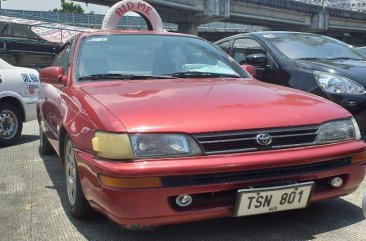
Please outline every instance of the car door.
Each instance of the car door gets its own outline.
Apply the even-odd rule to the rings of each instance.
[[[234,39],[232,48],[230,54],[240,65],[246,64],[250,64],[254,66],[256,70],[256,78],[262,81],[276,84],[280,84],[281,80],[279,71],[279,67],[266,47],[259,42],[255,39],[248,37],[242,37]],[[251,56],[260,54],[266,58],[266,62],[259,64],[248,63]]]
[[[63,89],[65,86],[64,84],[60,82],[61,83],[55,83],[52,85],[53,91],[52,90],[52,95],[49,96],[50,102],[52,106],[52,120],[50,124],[52,131],[57,138],[58,140],[58,129],[59,125],[62,121],[62,117],[60,113],[61,99],[62,94],[63,96]],[[64,46],[63,54],[60,60],[60,62],[54,64],[56,65],[54,66],[58,66],[62,68],[65,76],[67,77],[70,58],[71,44],[71,42]]]
[[[55,144],[57,140],[57,133],[56,129],[57,123],[57,117],[55,113],[55,106],[56,108],[59,102],[57,96],[59,95],[58,90],[59,87],[58,84],[44,83],[44,81],[41,85],[39,99],[40,110],[42,118],[41,117],[42,123],[41,123],[45,134],[49,139],[51,144]],[[59,52],[54,59],[51,66],[60,66],[61,61],[67,49],[67,45],[64,45],[59,51]]]
[[[229,40],[225,40],[221,42],[217,43],[218,48],[219,47],[225,52],[230,55],[231,49],[232,41],[230,38]]]
[[[63,91],[68,86],[65,86],[65,84],[60,82],[59,84],[55,84],[54,86],[56,90],[56,94],[52,97],[54,98],[53,105],[53,117],[54,117],[52,125],[53,130],[57,133],[57,137],[58,135],[60,126],[63,118],[62,113],[66,112],[61,110],[69,107],[65,104],[65,98],[66,99],[68,99],[67,95],[65,95]],[[71,41],[65,46],[65,50],[61,60],[58,66],[62,68],[64,73],[64,76],[68,76],[69,69],[70,63],[70,56],[72,51],[72,47],[73,41]],[[69,103],[71,101],[66,101],[67,102]]]
[[[38,94],[38,89],[36,93],[29,93],[28,83],[30,86],[36,81],[38,81],[38,77],[33,74],[31,76],[28,72],[26,68],[19,68],[11,65],[4,61],[5,60],[0,59],[0,95],[12,95],[16,93],[22,97],[25,96]]]

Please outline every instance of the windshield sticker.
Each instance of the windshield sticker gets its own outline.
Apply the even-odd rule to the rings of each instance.
[[[275,38],[276,36],[272,34],[266,34],[262,36],[265,38]]]
[[[92,37],[94,38],[89,38],[85,41],[88,42],[101,42],[106,41],[109,39],[106,37]]]

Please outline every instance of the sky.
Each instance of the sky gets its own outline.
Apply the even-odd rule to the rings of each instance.
[[[52,10],[55,8],[61,8],[61,0],[0,0],[1,2],[1,8],[6,9],[28,10],[39,11],[45,11]],[[80,6],[84,9],[85,13],[89,13],[89,12],[93,11],[98,14],[105,14],[108,9],[108,7],[91,4],[86,5],[85,3],[79,2],[74,2],[80,4]],[[69,1],[67,0],[67,2],[71,2]]]

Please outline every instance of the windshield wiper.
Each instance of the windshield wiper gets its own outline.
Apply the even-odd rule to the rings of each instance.
[[[335,57],[331,58],[326,58],[326,60],[364,60],[365,62],[365,59],[358,58],[346,57]]]
[[[297,58],[294,60],[324,60],[324,58],[310,57],[306,57],[302,58]]]
[[[125,74],[108,73],[104,74],[96,74],[78,77],[80,78],[77,79],[82,80],[100,80],[104,79],[111,80],[123,80],[130,79],[134,80],[139,79],[170,79],[175,78],[177,77],[166,75],[162,75],[164,76],[158,75],[143,75]]]
[[[172,73],[166,76],[170,76],[182,78],[189,78],[193,77],[198,78],[219,77],[239,78],[241,78],[241,76],[233,74],[221,73],[203,72],[197,71],[187,71],[183,72],[178,72]]]

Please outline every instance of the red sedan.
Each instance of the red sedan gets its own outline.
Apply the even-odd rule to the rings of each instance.
[[[230,216],[238,217],[307,207],[312,202],[346,195],[355,191],[365,177],[366,145],[360,138],[360,131],[351,114],[341,107],[322,98],[303,92],[255,80],[236,62],[210,43],[194,36],[150,31],[101,31],[79,34],[67,42],[61,49],[52,66],[41,71],[41,92],[37,110],[41,133],[40,152],[46,154],[55,150],[64,165],[70,213],[76,217],[88,216],[92,208],[125,227],[133,229]]]

